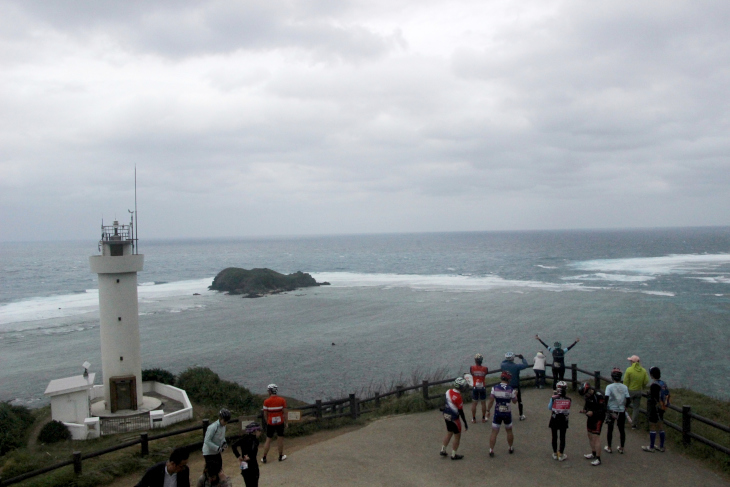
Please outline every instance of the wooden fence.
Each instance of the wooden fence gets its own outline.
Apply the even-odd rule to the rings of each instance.
[[[398,386],[393,390],[382,394],[377,392],[371,397],[361,399],[352,394],[345,398],[326,401],[318,400],[314,403],[297,409],[302,411],[302,417],[310,421],[320,421],[346,417],[356,420],[362,416],[378,409],[382,400],[392,397],[400,398],[406,394],[419,392],[426,401],[445,399],[443,393],[432,395],[430,389],[454,382],[455,378],[433,381],[424,380],[421,384],[407,387]],[[5,480],[0,479],[0,487],[5,487],[60,468],[73,465],[75,474],[82,475],[82,461],[134,446],[140,445],[140,456],[147,456],[149,452],[149,442],[160,439],[201,430],[204,437],[210,421],[205,419],[202,424],[151,436],[147,432],[141,433],[139,438],[98,451],[84,454],[75,450],[69,460]],[[663,424],[682,433],[682,440],[685,445],[690,445],[693,439],[714,449],[730,455],[730,449],[692,432],[692,421],[698,421],[720,430],[730,433],[730,427],[693,413],[689,405],[677,407],[670,404],[669,408],[682,414],[682,425],[665,420]],[[611,379],[601,375],[600,371],[588,371],[573,364],[569,367],[571,377],[565,381],[570,383],[573,391],[577,391],[579,383],[578,373],[588,375],[597,390],[601,389],[602,382],[613,383]],[[185,446],[191,449],[202,448],[202,441]],[[535,376],[521,377],[520,381],[533,381]],[[499,374],[502,370],[492,370],[488,375]],[[498,380],[485,385],[489,387],[498,384]],[[234,418],[228,424],[238,423],[239,419]],[[645,408],[639,411],[646,414]],[[552,375],[545,378],[553,379]]]

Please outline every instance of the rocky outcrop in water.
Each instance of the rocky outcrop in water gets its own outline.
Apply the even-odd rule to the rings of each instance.
[[[234,295],[242,295],[253,298],[261,296],[295,290],[299,288],[328,285],[327,281],[319,284],[310,274],[299,271],[288,275],[282,274],[267,268],[261,268],[248,270],[240,268],[230,267],[218,273],[209,289],[225,292]]]

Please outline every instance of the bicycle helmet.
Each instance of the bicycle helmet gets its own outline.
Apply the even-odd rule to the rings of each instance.
[[[272,383],[267,386],[267,390],[272,394],[277,394],[278,390],[278,386],[276,384]]]
[[[221,408],[219,412],[219,418],[225,421],[225,422],[229,422],[231,419],[231,413],[228,409],[224,408]]]
[[[509,361],[510,362],[514,361],[515,354],[512,352],[509,352],[505,353],[505,361]]]
[[[562,348],[562,346],[561,342],[556,341],[555,343],[554,341],[554,348],[558,348],[556,349]]]
[[[483,355],[479,353],[477,353],[474,358],[476,363],[479,365],[481,365],[483,361]]]
[[[245,433],[253,433],[256,431],[260,431],[262,428],[260,424],[256,422],[249,422],[245,427]]]
[[[590,390],[595,388],[588,382],[584,382],[578,391],[581,396],[585,396],[588,392]]]
[[[618,367],[614,367],[611,372],[611,378],[615,381],[620,381],[622,377],[622,372]]]
[[[461,377],[457,377],[454,381],[454,388],[459,389],[459,390],[464,389],[467,385],[467,383],[465,379]]]
[[[564,381],[559,381],[556,385],[556,389],[559,390],[566,390],[567,388],[567,383]]]
[[[504,370],[506,371],[502,371],[501,374],[500,379],[503,381],[510,381],[512,377],[512,374],[508,371]]]

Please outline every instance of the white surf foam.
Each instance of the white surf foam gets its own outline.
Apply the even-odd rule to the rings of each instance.
[[[730,284],[730,277],[728,277],[724,275],[720,276],[712,277],[697,277],[696,279],[706,282],[716,284]]]
[[[730,265],[730,254],[674,254],[666,256],[656,257],[613,259],[602,259],[578,262],[570,265],[575,268],[588,271],[599,271],[615,273],[627,273],[656,276],[660,275],[698,273],[712,271],[723,265]]]
[[[652,276],[642,276],[618,274],[600,273],[593,274],[587,274],[575,276],[563,277],[560,279],[567,280],[596,281],[606,281],[629,282],[643,282],[653,280],[656,278]]]
[[[75,316],[98,311],[98,290],[94,289],[86,292],[45,297],[37,297],[0,305],[0,331],[19,330],[25,328],[17,324],[43,320]],[[197,293],[203,295],[215,293],[207,289],[213,278],[200,279],[166,283],[162,284],[146,283],[138,286],[138,295],[140,302],[153,302],[172,297],[190,295]]]
[[[579,283],[550,283],[538,281],[522,280],[510,280],[494,275],[478,277],[462,275],[414,275],[392,274],[373,274],[338,272],[329,273],[310,273],[319,282],[328,281],[333,287],[378,287],[389,288],[400,287],[424,290],[484,290],[509,287],[528,288],[535,288],[552,291],[592,290],[597,288],[589,288]]]

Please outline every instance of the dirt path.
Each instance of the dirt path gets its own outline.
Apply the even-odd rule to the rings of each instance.
[[[524,394],[526,422],[515,422],[515,454],[508,455],[505,431],[499,433],[494,458],[487,457],[490,424],[473,424],[462,436],[462,445],[458,451],[466,456],[459,462],[437,455],[446,429],[441,414],[437,411],[384,418],[362,427],[319,433],[309,437],[287,440],[285,450],[289,458],[285,461],[261,465],[261,486],[391,486],[471,486],[494,482],[517,483],[521,485],[546,485],[583,486],[587,483],[599,483],[603,486],[648,485],[678,486],[699,485],[704,487],[729,486],[729,482],[692,459],[684,457],[669,450],[665,453],[645,453],[639,448],[649,440],[645,432],[627,431],[626,455],[602,453],[603,466],[593,467],[581,457],[588,449],[584,415],[573,414],[568,432],[566,452],[569,458],[563,463],[552,460],[547,405],[551,391],[526,390]],[[227,454],[224,465],[225,471],[232,475],[236,487],[244,486],[232,454]],[[191,473],[196,477],[202,470],[202,457],[196,454],[191,457]],[[139,476],[121,480],[113,485],[117,487],[134,485]],[[574,414],[580,401],[574,396]],[[602,439],[605,445],[605,430]]]

